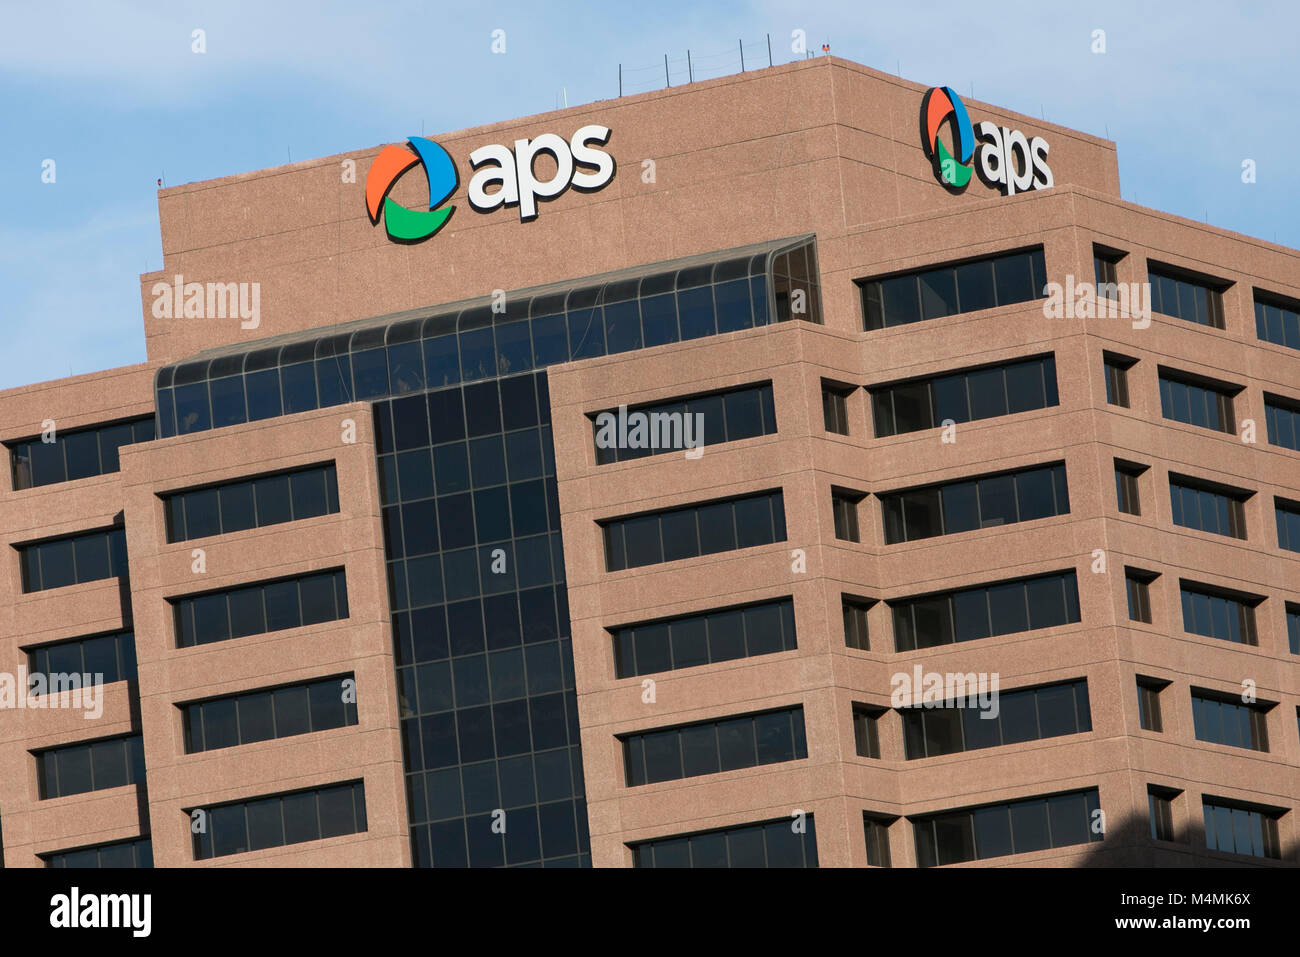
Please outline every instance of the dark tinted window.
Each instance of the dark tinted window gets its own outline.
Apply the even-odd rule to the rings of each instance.
[[[336,466],[331,463],[290,472],[235,481],[205,488],[173,493],[163,497],[167,519],[168,542],[175,542],[334,513],[339,510]]]
[[[178,647],[185,647],[349,617],[345,576],[342,568],[273,582],[258,583],[234,589],[172,599]]]
[[[1300,552],[1300,504],[1279,499],[1275,499],[1275,516],[1279,548]],[[1244,537],[1244,529],[1240,537]],[[1236,503],[1239,509],[1241,503]]]
[[[1300,350],[1300,303],[1279,297],[1262,294],[1256,291],[1254,301],[1254,307],[1257,336],[1259,340]]]
[[[40,796],[42,800],[138,783],[144,780],[144,762],[141,737],[137,735],[67,745],[36,752]]]
[[[1254,600],[1184,583],[1180,591],[1184,630],[1188,632],[1235,642],[1253,645],[1257,644],[1254,614]]]
[[[124,529],[118,527],[17,546],[23,575],[23,590],[28,593],[48,589],[127,575],[127,561]]]
[[[955,690],[960,697],[930,706],[901,709],[906,756],[909,760],[1091,731],[1091,722],[1086,679],[997,693],[985,688],[982,698],[974,680]]]
[[[357,724],[354,678],[351,674],[281,688],[256,691],[184,705],[182,711],[187,754]]]
[[[123,680],[134,680],[137,674],[133,632],[126,631],[85,637],[59,643],[39,646],[28,651],[31,675],[71,675],[86,676],[94,683],[98,678],[105,684]]]
[[[633,786],[800,759],[807,756],[802,706],[674,727],[633,733],[623,736],[627,785]]]
[[[622,678],[795,649],[796,645],[793,600],[786,598],[732,609],[710,611],[611,629],[614,644],[616,677]]]
[[[1197,279],[1151,266],[1149,274],[1153,310],[1191,322],[1216,328],[1223,328],[1222,284],[1205,279]]]
[[[1220,799],[1205,797],[1203,801],[1203,816],[1207,847],[1212,850],[1258,857],[1279,859],[1281,855],[1277,823],[1277,812],[1237,804]]]
[[[846,595],[842,597],[842,608],[846,646],[860,650],[869,650],[868,615],[872,602]]]
[[[1076,578],[1073,571],[994,583],[988,585],[891,602],[895,632],[896,650],[904,651],[1076,622],[1080,620]]]
[[[155,436],[154,417],[142,418],[82,429],[53,432],[53,442],[45,443],[41,437],[9,444],[14,491],[120,471],[118,448],[124,445],[153,440]]]
[[[1266,422],[1268,439],[1270,444],[1300,452],[1300,403],[1265,393]]]
[[[782,492],[778,490],[728,500],[614,519],[603,524],[607,571],[615,571],[689,557],[783,541],[786,535]]]
[[[40,855],[48,868],[153,868],[152,846],[149,837],[132,840],[99,844],[71,850]]]
[[[1102,840],[1102,834],[1097,826],[1099,805],[1098,790],[1090,789],[952,811],[912,818],[919,865],[925,867],[963,862]]]
[[[195,809],[189,812],[192,820],[203,820],[207,826],[193,835],[193,851],[196,861],[270,847],[282,846],[336,836],[366,832],[367,828],[364,785],[358,781],[297,792]]]
[[[1048,355],[999,365],[959,371],[871,389],[875,435],[881,437],[938,427],[948,421],[960,423],[1054,406],[1059,402],[1054,356]]]
[[[813,816],[807,815],[796,818],[786,818],[718,830],[660,838],[628,845],[633,853],[634,866],[640,868],[662,868],[817,867],[816,841]]]
[[[1107,403],[1124,408],[1130,407],[1130,403],[1127,374],[1129,369],[1135,364],[1133,360],[1121,357],[1107,355],[1104,359],[1104,373]]]
[[[1249,493],[1239,490],[1226,491],[1189,480],[1170,476],[1170,492],[1173,523],[1177,525],[1242,539],[1246,538],[1243,502]]]
[[[1184,423],[1231,434],[1235,431],[1232,394],[1227,390],[1192,382],[1162,371],[1159,380],[1162,414],[1165,418]]]
[[[1266,708],[1211,693],[1192,690],[1192,701],[1195,736],[1198,740],[1264,752],[1269,751],[1266,720]]]
[[[861,282],[865,328],[873,330],[997,306],[1027,301],[1043,296],[1046,275],[1042,248],[1029,251],[997,255],[957,265],[943,265],[880,280]]]
[[[764,383],[726,391],[604,411],[592,415],[597,465],[734,441],[777,432],[771,383]]]
[[[1069,501],[1064,464],[1057,464],[991,475],[973,477],[933,486],[881,495],[886,545],[976,529],[1010,524],[1069,513]]]

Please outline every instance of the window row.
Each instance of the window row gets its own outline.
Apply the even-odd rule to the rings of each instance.
[[[629,844],[636,868],[810,868],[818,866],[814,817],[810,815],[740,825],[726,828],[660,838]]]
[[[1091,731],[1092,727],[1086,679],[1072,681],[997,693],[993,696],[996,706],[985,709],[956,701],[945,702],[940,705],[902,709],[905,757],[911,760]]]
[[[181,705],[186,753],[195,753],[355,725],[357,721],[355,678],[351,674],[303,683],[249,692]]]
[[[1170,267],[1158,266],[1151,264],[1148,270],[1152,311],[1198,324],[1220,329],[1224,329],[1224,316],[1222,293],[1227,284]]]
[[[194,809],[189,811],[195,860],[199,860],[365,832],[367,828],[364,783],[358,781]]]
[[[1248,537],[1244,503],[1255,493],[1251,490],[1232,487],[1191,477],[1177,475],[1170,472],[1169,481],[1172,522],[1176,525],[1244,540]],[[1114,459],[1114,470],[1118,511],[1126,514],[1141,515],[1140,477],[1149,470],[1148,466]],[[1300,551],[1300,503],[1274,497],[1274,507],[1278,546],[1285,550]]]
[[[891,602],[896,650],[906,651],[1080,622],[1080,612],[1075,571],[1071,570],[1021,579],[1002,581],[944,593],[937,593]]]
[[[1102,840],[1099,798],[1096,788],[986,805],[912,818],[919,867],[951,864],[1088,843]]]
[[[91,636],[35,647],[28,650],[28,664],[30,673],[48,676],[61,675],[90,676],[93,682],[106,684],[138,678],[133,632],[125,631]]]
[[[1096,788],[912,817],[918,867],[939,866],[1102,841],[1104,826]],[[1202,795],[1202,809],[1206,845],[1209,850],[1268,859],[1281,859],[1278,822],[1284,810]],[[1151,785],[1147,786],[1151,836],[1154,840],[1176,841],[1173,804],[1182,791]],[[890,867],[888,829],[896,818],[884,818],[863,812],[868,865]]]
[[[163,495],[166,519],[167,542],[172,543],[294,521],[339,512],[339,502],[336,467],[332,463],[282,473],[266,475]]]
[[[886,545],[1067,514],[1070,508],[1065,465],[1057,464],[973,477],[881,495]]]
[[[1211,692],[1193,690],[1191,694],[1195,738],[1203,741],[1264,752],[1269,751],[1266,718],[1267,706],[1248,703]]]
[[[1300,302],[1256,291],[1254,299],[1254,308],[1257,337],[1260,341],[1264,341],[1300,350]]]
[[[1270,444],[1300,452],[1300,402],[1267,393],[1265,393],[1266,427],[1267,439]]]
[[[684,449],[715,445],[775,433],[777,429],[772,384],[768,382],[711,393],[592,413],[596,464],[600,465],[631,460]]]
[[[1243,389],[1233,384],[1201,379],[1170,370],[1161,369],[1158,377],[1162,416],[1167,419],[1230,434],[1235,432],[1234,400]],[[1300,452],[1300,401],[1265,392],[1264,397],[1267,442],[1271,445]],[[1104,357],[1104,368],[1107,404],[1130,408],[1128,373],[1138,360],[1106,353]]]
[[[859,283],[862,294],[865,327],[868,331],[1033,300],[1045,295],[1046,274],[1043,248],[1039,247],[1032,250],[994,255],[955,264],[947,264]]]
[[[151,838],[147,837],[107,843],[41,855],[47,868],[108,869],[149,868],[154,867]]]
[[[797,647],[793,603],[791,597],[743,606],[713,610],[609,629],[613,639],[616,677],[625,678],[792,650]]]
[[[1229,434],[1235,434],[1233,398],[1240,388],[1196,380],[1179,374],[1161,370],[1159,374],[1159,388],[1163,418]]]
[[[1203,797],[1203,818],[1207,847],[1212,850],[1264,858],[1281,859],[1281,850],[1277,826],[1280,814],[1277,810],[1254,807],[1226,800]]]
[[[149,441],[155,438],[155,418],[151,416],[86,428],[54,432],[53,441],[45,442],[40,437],[9,444],[14,491],[111,473],[119,471],[119,449],[125,445]]]
[[[36,752],[38,773],[39,796],[42,800],[141,783],[146,779],[141,735],[136,734],[60,746]]]
[[[347,618],[349,614],[345,574],[342,568],[172,599],[177,646],[181,648]]]
[[[1180,596],[1184,630],[1190,633],[1248,645],[1258,645],[1255,618],[1255,607],[1263,598],[1191,583],[1183,582],[1180,587]]]
[[[1244,502],[1250,493],[1239,489],[1229,489],[1171,474],[1169,480],[1173,524],[1239,539],[1247,538],[1244,511]]]
[[[627,783],[629,787],[807,758],[807,749],[802,706],[622,735]]]
[[[1055,406],[1059,403],[1054,355],[1049,355],[995,365],[961,370],[927,378],[912,380],[870,389],[876,438],[939,427],[948,421],[958,424]]]
[[[128,575],[128,565],[125,532],[121,526],[60,537],[17,546],[20,558],[23,592],[28,593],[116,577],[123,578]]]
[[[785,541],[786,531],[783,495],[781,489],[728,499],[613,519],[603,523],[607,571],[614,571]]]

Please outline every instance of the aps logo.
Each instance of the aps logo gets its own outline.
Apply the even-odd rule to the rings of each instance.
[[[949,86],[929,89],[923,98],[920,115],[921,137],[926,153],[932,160],[936,177],[953,192],[962,192],[970,181],[972,157],[976,160],[975,169],[988,186],[1000,189],[1006,196],[1025,191],[1050,188],[1055,183],[1047,161],[1050,145],[1041,137],[1027,138],[1023,132],[984,121],[973,127],[963,101]],[[951,118],[953,152],[949,151],[939,136],[943,124]]]
[[[589,125],[579,128],[568,141],[553,133],[515,141],[513,148],[497,144],[482,147],[469,154],[470,166],[476,171],[467,188],[469,204],[479,213],[488,213],[500,206],[519,206],[521,223],[537,217],[539,200],[554,199],[570,187],[592,193],[611,182],[616,168],[612,155],[596,147],[606,145],[612,132],[605,126]],[[455,163],[444,148],[425,137],[409,137],[409,148],[393,144],[386,147],[374,160],[366,177],[365,196],[371,223],[377,225],[382,214],[389,239],[411,244],[428,238],[445,226],[456,206],[439,207],[456,191],[460,177]],[[410,209],[399,204],[387,195],[399,177],[417,163],[423,165],[429,189],[429,210]],[[554,163],[555,171],[547,180],[537,180],[536,161],[545,153]]]

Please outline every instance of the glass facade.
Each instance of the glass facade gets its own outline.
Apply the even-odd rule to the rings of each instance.
[[[164,367],[156,380],[159,435],[166,437],[361,400],[373,401],[413,857],[417,866],[589,866],[589,846],[547,385],[546,366],[799,319],[821,322],[815,244],[805,237],[507,295],[505,310],[494,314],[487,300],[433,310],[426,316],[354,323],[346,328]],[[506,836],[493,829],[493,810],[505,810]]]
[[[555,364],[747,329],[796,318],[821,323],[815,248],[811,238],[683,261],[681,266],[624,278],[616,273],[606,281],[510,294],[503,312],[494,313],[489,303],[442,309],[427,317],[353,324],[356,331],[323,335],[161,368],[156,381],[159,436],[163,438],[362,400],[375,400],[525,372]]]

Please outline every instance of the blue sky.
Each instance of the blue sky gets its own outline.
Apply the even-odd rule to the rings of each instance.
[[[689,48],[699,77],[739,71],[738,39],[745,40],[748,57],[766,62],[765,35],[771,34],[775,61],[789,62],[791,30],[804,29],[813,48],[828,41],[834,54],[931,85],[947,85],[976,98],[1117,141],[1124,199],[1300,248],[1300,190],[1295,173],[1300,137],[1291,90],[1300,51],[1300,7],[1292,3],[1131,2],[1056,3],[1009,0],[997,3],[727,2],[434,4],[414,2],[101,2],[16,4],[5,9],[0,44],[0,317],[9,339],[0,357],[0,389],[145,360],[138,274],[161,267],[155,179],[174,185],[387,143],[424,129],[428,135],[553,109],[564,91],[570,105],[616,96],[620,61],[629,90],[660,85],[663,54],[677,62]],[[206,54],[191,52],[191,31],[206,30]],[[42,160],[56,160],[56,183],[41,183]],[[491,53],[492,31],[505,30],[506,55]],[[1257,182],[1241,183],[1241,163],[1256,160]],[[1106,54],[1090,52],[1095,29],[1106,30]]]

